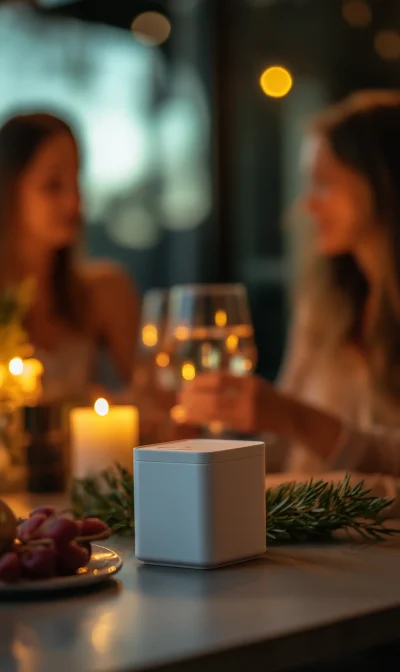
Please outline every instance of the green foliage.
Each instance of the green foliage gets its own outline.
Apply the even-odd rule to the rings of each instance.
[[[341,483],[335,484],[322,481],[283,484],[266,490],[267,539],[272,542],[301,542],[330,539],[334,532],[341,530],[357,533],[368,540],[378,541],[399,532],[384,526],[386,512],[391,502],[385,498],[373,497],[361,481],[352,487],[348,474]],[[134,534],[133,476],[117,464],[115,469],[108,470],[96,478],[74,480],[71,494],[73,514],[78,518],[93,516],[101,518],[114,532],[121,534]]]

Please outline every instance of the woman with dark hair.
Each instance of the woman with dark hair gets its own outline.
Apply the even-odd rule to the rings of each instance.
[[[113,263],[99,261],[83,262],[75,255],[82,236],[82,219],[79,180],[79,153],[75,138],[70,128],[64,121],[47,114],[29,114],[12,117],[0,130],[0,289],[16,283],[30,275],[36,282],[36,299],[25,322],[31,341],[44,365],[44,395],[47,400],[90,396],[92,386],[97,384],[95,367],[97,348],[107,348],[122,383],[130,384],[139,318],[139,300],[126,273]]]
[[[192,423],[217,420],[241,432],[267,432],[272,436],[269,449],[278,448],[285,456],[285,467],[290,470],[315,471],[331,468],[400,475],[400,92],[365,92],[354,95],[320,115],[311,125],[306,141],[304,158],[310,184],[302,203],[314,222],[315,250],[298,286],[293,320],[283,372],[276,388],[257,377],[202,375],[184,388],[182,401],[186,407],[188,421]]]

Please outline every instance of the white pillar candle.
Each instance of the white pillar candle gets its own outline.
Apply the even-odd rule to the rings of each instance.
[[[109,407],[104,398],[96,401],[95,407],[74,408],[70,414],[70,424],[72,467],[72,476],[79,478],[84,478],[98,473],[111,467],[117,462],[127,470],[132,471],[133,467],[133,448],[137,447],[138,441],[139,422],[137,409],[132,406],[119,406]]]

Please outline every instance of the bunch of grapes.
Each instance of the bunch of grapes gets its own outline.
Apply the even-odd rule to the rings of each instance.
[[[76,574],[80,569],[88,565],[91,555],[91,542],[108,538],[111,532],[104,522],[96,518],[89,518],[82,520],[73,520],[65,516],[57,516],[54,509],[49,507],[44,507],[32,511],[28,519],[21,521],[16,528],[16,533],[7,548],[0,552],[0,582],[11,583],[16,582],[21,579],[35,580],[46,579],[58,576],[67,576]]]

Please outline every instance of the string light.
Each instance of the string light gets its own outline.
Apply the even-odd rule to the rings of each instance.
[[[273,66],[266,69],[261,76],[260,81],[261,88],[267,96],[275,98],[281,98],[287,95],[290,91],[293,85],[293,79],[289,71],[285,68],[281,66]]]

